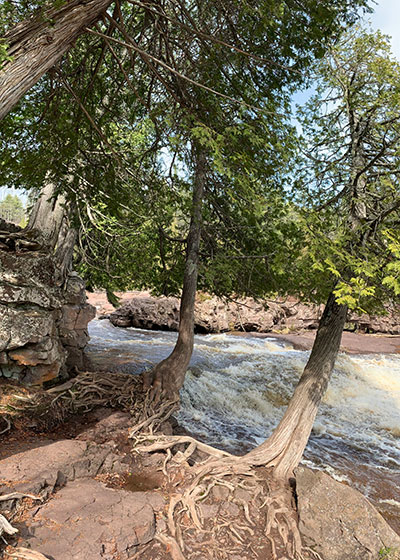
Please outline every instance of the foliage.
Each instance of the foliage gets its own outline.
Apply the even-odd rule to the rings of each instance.
[[[202,247],[203,265],[200,286],[216,293],[284,291],[288,284],[287,255],[300,250],[295,206],[285,200],[286,169],[294,143],[289,118],[290,93],[304,80],[307,67],[326,50],[330,36],[336,36],[354,19],[363,1],[302,2],[262,0],[256,4],[240,1],[198,0],[175,3],[167,1],[159,6],[125,3],[108,11],[106,17],[87,35],[82,37],[60,63],[29,92],[18,108],[2,122],[0,183],[35,190],[47,180],[53,180],[75,205],[79,235],[78,264],[92,287],[105,286],[109,288],[150,287],[164,293],[177,293],[180,289],[185,254],[182,242],[187,235],[193,170],[192,146],[196,141],[208,151],[209,166]],[[11,26],[30,6],[21,2],[17,14],[12,2],[7,17]]]
[[[12,56],[11,58],[8,54],[8,50],[9,46],[6,42],[0,40],[0,66],[3,62],[12,60]]]
[[[375,33],[357,27],[345,34],[318,64],[315,74],[317,82],[316,93],[299,113],[304,135],[301,141],[302,157],[293,193],[295,203],[303,208],[301,212],[307,230],[304,257],[307,268],[317,273],[316,290],[328,292],[334,285],[338,301],[361,311],[373,310],[400,294],[398,228],[400,201],[398,182],[400,170],[400,153],[398,148],[400,136],[400,65],[390,54],[389,40],[379,32]]]
[[[16,195],[7,194],[7,195],[0,203],[0,217],[5,220],[14,223],[18,225],[23,224],[25,219],[25,209],[23,204],[20,198]]]

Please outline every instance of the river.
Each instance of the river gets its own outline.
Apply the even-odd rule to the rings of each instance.
[[[392,354],[354,355],[340,354],[327,392],[321,405],[303,460],[305,465],[324,470],[338,480],[346,482],[357,488],[369,498],[396,530],[400,531],[400,355]],[[212,445],[237,454],[244,453],[268,437],[281,418],[310,352],[295,349],[289,344],[272,336],[254,337],[250,335],[211,334],[196,336],[193,356],[181,395],[181,409],[177,416],[178,422],[189,432]],[[170,352],[176,339],[177,333],[115,327],[107,320],[94,320],[89,325],[90,341],[88,353],[94,364],[103,369],[137,374],[166,357]]]

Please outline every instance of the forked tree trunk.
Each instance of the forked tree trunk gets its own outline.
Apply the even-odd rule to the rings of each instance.
[[[281,421],[268,440],[244,456],[245,460],[255,465],[265,465],[274,467],[274,473],[277,478],[287,478],[291,476],[294,469],[298,466],[309,438],[316,414],[322,398],[327,388],[339,349],[347,314],[347,306],[339,304],[335,301],[335,296],[331,293],[320,321],[319,326],[310,357],[307,363],[286,411]]]
[[[8,45],[7,53],[11,56],[12,60],[4,62],[0,70],[0,120],[15,106],[22,97],[73,45],[76,39],[84,32],[86,27],[91,26],[114,0],[69,0],[60,7],[48,10],[20,23],[6,33],[2,40]]]
[[[153,391],[157,394],[164,392],[170,397],[177,397],[184,382],[186,372],[192,355],[194,342],[194,313],[198,274],[199,256],[199,249],[201,236],[203,199],[206,176],[206,154],[200,147],[196,155],[196,165],[193,189],[192,205],[190,226],[187,241],[187,250],[182,293],[180,307],[180,315],[178,339],[172,353],[145,376],[144,382],[147,387],[152,385]]]

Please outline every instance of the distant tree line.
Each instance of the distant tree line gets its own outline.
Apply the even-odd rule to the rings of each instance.
[[[14,224],[23,226],[25,223],[25,216],[26,218],[25,208],[19,196],[17,195],[8,194],[0,203],[0,217],[5,220]]]

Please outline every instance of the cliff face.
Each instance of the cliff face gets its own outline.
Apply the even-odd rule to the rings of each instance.
[[[232,331],[259,332],[279,332],[300,331],[306,329],[316,329],[324,306],[300,303],[292,298],[290,300],[273,302],[262,302],[249,298],[240,299],[235,302],[227,302],[221,299],[200,294],[196,302],[195,315],[195,331],[201,333],[212,333]],[[138,294],[109,316],[113,325],[121,327],[132,327],[148,329],[159,329],[176,331],[178,327],[179,315],[179,299],[172,297],[153,297],[147,294]],[[352,313],[346,326],[350,330],[371,333],[400,334],[400,311],[388,309],[388,314],[380,317],[360,316]]]
[[[83,368],[83,350],[88,340],[87,324],[95,315],[95,309],[87,303],[83,281],[74,273],[69,274],[63,288],[57,284],[58,271],[53,256],[43,251],[13,251],[0,249],[0,377],[12,378],[28,384],[39,384],[64,374],[73,367]]]

